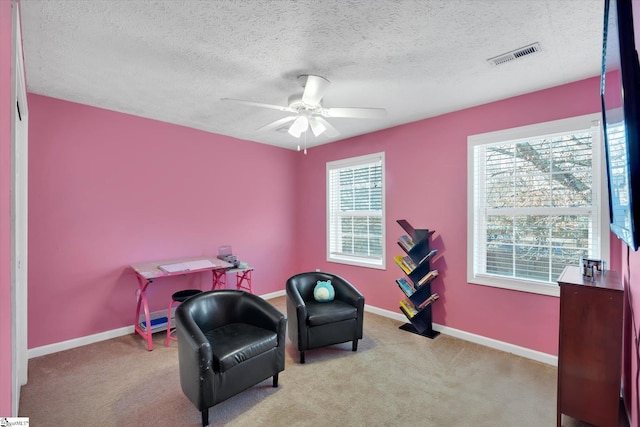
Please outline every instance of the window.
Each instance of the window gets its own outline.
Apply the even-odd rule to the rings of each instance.
[[[550,295],[558,295],[557,279],[566,265],[579,265],[580,259],[584,257],[608,260],[609,246],[607,203],[602,170],[603,149],[599,114],[585,116],[479,135],[469,136],[468,142],[469,181],[468,190],[468,282]]]
[[[327,261],[384,269],[385,265],[384,233],[384,152],[327,163]]]

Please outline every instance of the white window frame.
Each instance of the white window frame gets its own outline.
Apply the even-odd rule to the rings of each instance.
[[[476,272],[474,253],[476,231],[475,226],[475,211],[477,207],[475,191],[474,149],[478,146],[521,141],[527,139],[539,138],[553,135],[564,134],[591,129],[593,136],[593,165],[594,205],[598,211],[593,214],[599,226],[597,228],[600,251],[599,258],[609,263],[610,250],[609,245],[610,241],[609,226],[608,200],[601,119],[600,113],[586,115],[481,134],[468,136],[468,163],[467,242],[467,279],[468,283],[533,293],[554,296],[559,296],[559,286],[553,283],[524,279],[504,277]]]
[[[385,152],[377,153],[328,162],[326,164],[326,254],[328,262],[332,262],[377,269],[386,269],[386,225],[385,202],[386,198],[385,171]],[[354,255],[331,253],[331,238],[333,214],[331,207],[331,190],[330,173],[335,170],[352,167],[362,166],[377,162],[381,162],[381,175],[382,195],[380,216],[381,216],[382,237],[381,248],[382,252],[380,257],[369,257]],[[377,215],[377,211],[373,212],[363,212],[363,214],[371,215],[373,213]]]

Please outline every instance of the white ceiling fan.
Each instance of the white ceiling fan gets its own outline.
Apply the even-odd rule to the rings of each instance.
[[[222,97],[221,101],[231,101],[248,105],[279,110],[293,114],[263,126],[257,130],[266,130],[277,129],[292,121],[287,132],[294,137],[298,138],[310,128],[316,137],[323,134],[329,137],[339,136],[339,132],[324,118],[361,118],[372,119],[385,117],[387,113],[384,108],[362,108],[340,107],[327,108],[322,105],[322,99],[330,83],[326,78],[315,75],[302,75],[297,77],[305,90],[300,94],[291,95],[288,99],[288,106],[283,106]]]

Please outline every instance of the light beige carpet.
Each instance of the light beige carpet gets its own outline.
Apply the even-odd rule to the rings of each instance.
[[[555,426],[557,368],[443,335],[433,340],[399,330],[400,322],[366,312],[364,337],[355,353],[351,351],[351,342],[306,352],[306,364],[299,364],[298,351],[287,341],[285,370],[279,375],[279,388],[273,388],[269,379],[210,409],[211,426],[448,426],[524,427]],[[29,383],[21,391],[20,416],[29,417],[31,426],[195,426],[201,423],[200,413],[182,393],[179,383],[177,344],[165,349],[163,333],[154,334],[154,351],[148,352],[140,336],[131,335],[29,360]],[[284,296],[270,301],[284,313],[285,305]],[[564,426],[586,426],[564,416]]]

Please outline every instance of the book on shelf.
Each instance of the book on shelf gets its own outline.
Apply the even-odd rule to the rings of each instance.
[[[401,237],[400,235],[398,242],[407,252],[413,248],[415,244],[413,240],[407,235],[402,235]]]
[[[416,265],[414,261],[408,256],[405,256],[401,258],[403,262],[411,272],[412,271],[416,268]]]
[[[407,315],[410,318],[414,317],[417,312],[417,311],[415,307],[408,298],[404,299],[400,301],[400,306]]]
[[[438,270],[431,270],[423,277],[417,282],[417,286],[419,287],[427,283],[436,278],[439,274]]]
[[[434,293],[428,298],[418,306],[418,308],[419,310],[424,308],[430,304],[438,299],[439,299],[439,295],[436,293]]]
[[[438,251],[437,249],[433,249],[420,260],[419,264],[430,260],[436,255]]]
[[[403,277],[401,278],[396,279],[396,281],[401,289],[407,296],[411,296],[415,291],[415,288]]]
[[[413,264],[413,268],[410,267],[410,264],[407,263],[406,259],[410,260],[412,264],[413,262],[408,256],[396,255],[398,256],[394,256],[394,260],[403,271],[407,274],[411,273],[414,267],[415,269],[415,264]]]

